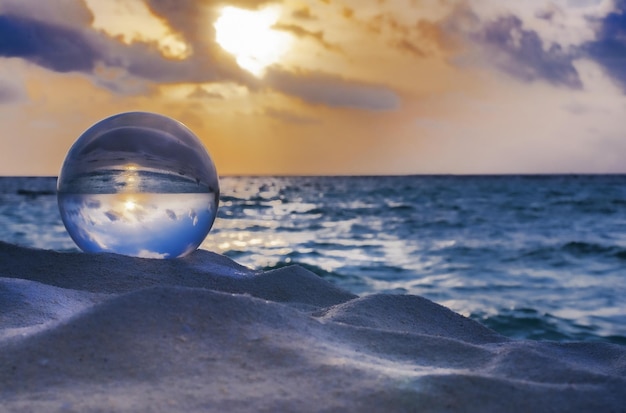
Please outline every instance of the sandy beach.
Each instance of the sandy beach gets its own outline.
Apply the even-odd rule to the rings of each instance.
[[[180,260],[139,259],[107,254],[61,253],[0,244],[0,412],[171,411],[315,411],[426,411],[537,412],[563,411],[626,412],[626,347],[602,343],[563,343],[510,340],[473,321],[419,296],[382,294],[359,297],[338,288],[297,265],[266,272],[251,271],[226,257],[200,250]]]

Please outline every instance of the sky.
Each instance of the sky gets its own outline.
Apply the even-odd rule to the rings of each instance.
[[[626,0],[205,0],[0,0],[0,175],[57,175],[70,145],[90,126],[109,116],[126,111],[153,111],[183,122],[200,138],[213,158],[220,175],[312,175],[566,173],[626,173]]]

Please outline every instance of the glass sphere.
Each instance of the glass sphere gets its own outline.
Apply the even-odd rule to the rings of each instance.
[[[214,163],[199,139],[182,123],[158,114],[142,112],[130,112],[116,115],[98,122],[82,134],[69,150],[57,180],[58,204],[63,222],[70,236],[84,252],[109,252],[132,256],[154,258],[173,258],[183,256],[195,250],[205,238],[212,226],[216,216],[219,199],[219,181]]]

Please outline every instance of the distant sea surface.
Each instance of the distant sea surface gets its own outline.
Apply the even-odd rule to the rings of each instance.
[[[216,222],[201,248],[221,253],[254,269],[269,269],[297,263],[341,287],[360,295],[381,293],[421,295],[484,324],[509,337],[561,341],[606,341],[626,345],[626,175],[552,175],[544,176],[415,176],[389,177],[222,177],[220,207]],[[78,250],[66,232],[58,211],[55,188],[56,178],[0,178],[0,240],[20,245],[62,251]]]

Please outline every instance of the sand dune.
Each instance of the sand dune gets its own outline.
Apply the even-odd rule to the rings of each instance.
[[[485,411],[489,412],[564,411],[626,411],[626,347],[599,343],[559,343],[510,340],[437,304],[416,296],[375,295],[360,298],[339,289],[298,266],[265,272],[254,272],[216,254],[200,251],[180,260],[167,261],[25,249],[0,242],[0,411],[82,412],[87,411],[252,411]]]

